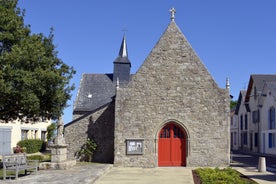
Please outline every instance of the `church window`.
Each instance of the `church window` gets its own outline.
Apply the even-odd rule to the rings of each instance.
[[[181,129],[175,126],[174,127],[174,138],[184,138],[182,131],[180,130]]]
[[[161,133],[160,134],[160,138],[170,138],[170,127],[168,126],[163,128]]]

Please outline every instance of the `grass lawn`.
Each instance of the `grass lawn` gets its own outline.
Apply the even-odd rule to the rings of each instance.
[[[201,183],[204,184],[234,184],[232,183],[239,184],[257,184],[257,183],[249,178],[248,178],[237,171],[229,167],[228,168],[222,169],[214,168],[216,169],[206,168],[199,168],[193,171],[193,173],[195,184]]]

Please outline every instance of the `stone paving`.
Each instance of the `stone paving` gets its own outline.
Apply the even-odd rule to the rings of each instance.
[[[91,183],[100,184],[142,184],[163,183],[186,184],[193,184],[192,169],[194,168],[178,167],[167,167],[145,168],[138,168],[130,167],[126,168],[122,167],[115,167],[111,164],[87,163],[80,163],[67,170],[39,170],[36,176],[34,173],[24,176],[20,176],[18,180],[11,179],[10,181],[8,177],[6,181],[0,180],[0,184],[7,184],[11,183],[20,184],[78,184],[93,184]],[[240,172],[245,175],[255,180],[260,184],[271,184],[276,182],[276,174],[269,172],[259,173],[255,167],[242,167],[238,164],[232,164],[232,167]]]
[[[185,184],[194,184],[192,173],[192,169],[191,168],[181,167],[167,167],[145,168],[131,168],[113,167],[112,169],[108,171],[94,183],[97,184],[152,184],[156,183],[160,184],[162,183]]]
[[[19,177],[19,179],[18,180],[10,179],[12,180],[7,179],[6,181],[0,180],[0,184],[4,183],[29,184],[49,184],[47,183],[56,184],[89,184],[93,183],[102,175],[111,168],[114,167],[110,164],[84,163],[78,163],[77,165],[67,170],[42,170],[38,171],[37,176],[33,173],[29,175]]]

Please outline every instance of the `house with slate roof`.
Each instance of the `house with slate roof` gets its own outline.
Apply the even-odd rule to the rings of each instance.
[[[83,74],[73,110],[74,120],[65,125],[64,135],[68,146],[69,158],[76,157],[76,153],[88,138],[94,139],[98,146],[93,156],[93,161],[100,162],[113,163],[114,166],[135,167],[180,166],[228,166],[230,161],[230,105],[229,91],[218,86],[181,31],[174,21],[175,9],[171,9],[171,21],[161,37],[137,72],[132,75],[130,74],[131,62],[129,62],[125,35],[123,38],[118,57],[114,60],[114,70],[112,74]]]
[[[243,150],[262,153],[267,154],[276,154],[276,133],[275,118],[276,96],[276,75],[260,74],[252,74],[250,77],[248,86],[247,91],[241,92],[238,101],[235,113],[238,118],[238,130],[239,148]]]

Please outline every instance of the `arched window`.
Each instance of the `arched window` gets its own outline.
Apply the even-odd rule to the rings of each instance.
[[[268,116],[268,128],[271,129],[275,129],[275,109],[276,108],[272,107],[269,109]]]

